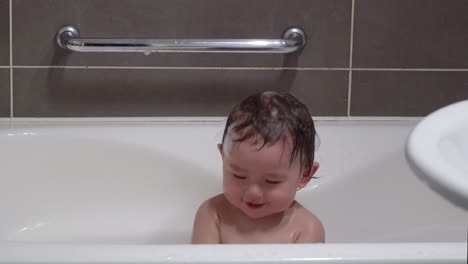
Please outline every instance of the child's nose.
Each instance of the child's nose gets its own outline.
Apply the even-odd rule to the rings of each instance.
[[[261,201],[263,193],[259,185],[255,184],[251,184],[253,185],[249,185],[246,190],[244,195],[244,199],[250,202],[257,202]]]

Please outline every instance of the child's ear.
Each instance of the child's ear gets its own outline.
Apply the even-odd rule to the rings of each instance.
[[[301,189],[305,187],[310,181],[319,168],[320,166],[321,165],[317,162],[313,162],[312,166],[304,171],[303,175],[301,179],[298,187]]]
[[[223,145],[221,144],[217,144],[217,147],[219,151],[222,158],[224,157],[223,152]]]

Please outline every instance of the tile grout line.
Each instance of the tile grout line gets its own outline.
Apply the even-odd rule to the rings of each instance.
[[[13,113],[13,53],[12,26],[12,9],[13,9],[12,5],[13,0],[9,0],[9,46],[10,44],[9,50],[10,54],[9,58],[10,62],[9,66],[10,86],[10,118],[13,118],[14,114]]]
[[[312,70],[320,70],[324,71],[328,70],[333,71],[348,71],[349,69],[345,67],[341,68],[323,67],[306,67],[302,68],[286,67],[188,67],[180,66],[182,67],[174,66],[175,67],[169,66],[112,66],[32,66],[23,65],[19,66],[13,66],[13,68],[26,69],[44,69],[53,68],[62,69],[66,68],[71,69],[142,69],[155,70],[159,69],[164,70],[164,69],[173,70],[305,70],[303,71]]]
[[[352,73],[353,67],[352,69],[353,63],[353,52],[354,32],[354,26],[355,6],[355,0],[352,0],[351,12],[351,16],[350,41],[349,67],[348,84],[348,94],[347,111],[347,115],[349,119],[351,116],[351,103],[352,83]]]
[[[259,70],[257,71],[266,70],[286,70],[309,71],[385,71],[405,71],[412,72],[410,71],[431,72],[468,72],[468,68],[464,69],[462,68],[458,69],[446,68],[363,68],[339,67],[335,68],[331,67],[305,67],[301,68],[285,67],[284,68],[280,67],[196,67],[162,66],[154,66],[156,67],[148,66],[44,66],[22,65],[13,65],[11,66],[0,66],[0,68],[27,69],[48,69],[52,68],[59,69],[130,69],[153,70]]]
[[[454,68],[354,68],[351,70],[356,71],[414,71],[441,72],[464,72],[468,71],[468,69],[466,68],[458,68],[460,69]]]
[[[6,69],[10,68],[17,69],[47,69],[51,68],[64,69],[129,69],[166,70],[235,70],[287,70],[310,71],[350,71],[348,70],[357,71],[405,71],[412,72],[410,71],[429,72],[468,72],[468,68],[464,69],[438,68],[353,68],[336,68],[318,67],[290,68],[256,67],[152,67],[130,66],[17,66],[13,65],[12,67],[8,66],[0,66],[0,68],[4,68]]]

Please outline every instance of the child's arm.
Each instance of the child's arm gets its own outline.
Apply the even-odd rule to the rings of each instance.
[[[217,214],[215,209],[210,199],[204,202],[199,208],[195,217],[193,228],[192,237],[192,244],[217,244],[221,243],[218,224],[219,223]]]

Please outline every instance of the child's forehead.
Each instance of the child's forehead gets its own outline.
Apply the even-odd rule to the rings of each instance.
[[[225,154],[228,162],[236,164],[244,168],[255,168],[255,170],[263,170],[262,168],[269,171],[272,170],[289,170],[299,164],[297,159],[291,160],[292,148],[285,140],[279,140],[275,142],[269,142],[266,144],[250,140],[242,142],[233,142],[230,148],[226,150]]]
[[[265,139],[259,135],[255,135],[243,141],[239,141],[240,137],[235,137],[231,138],[228,144],[228,151],[234,150],[244,152],[258,152],[262,154],[269,153],[283,156],[289,159],[292,152],[293,147],[292,140],[288,137],[281,138],[275,141],[265,142]]]

